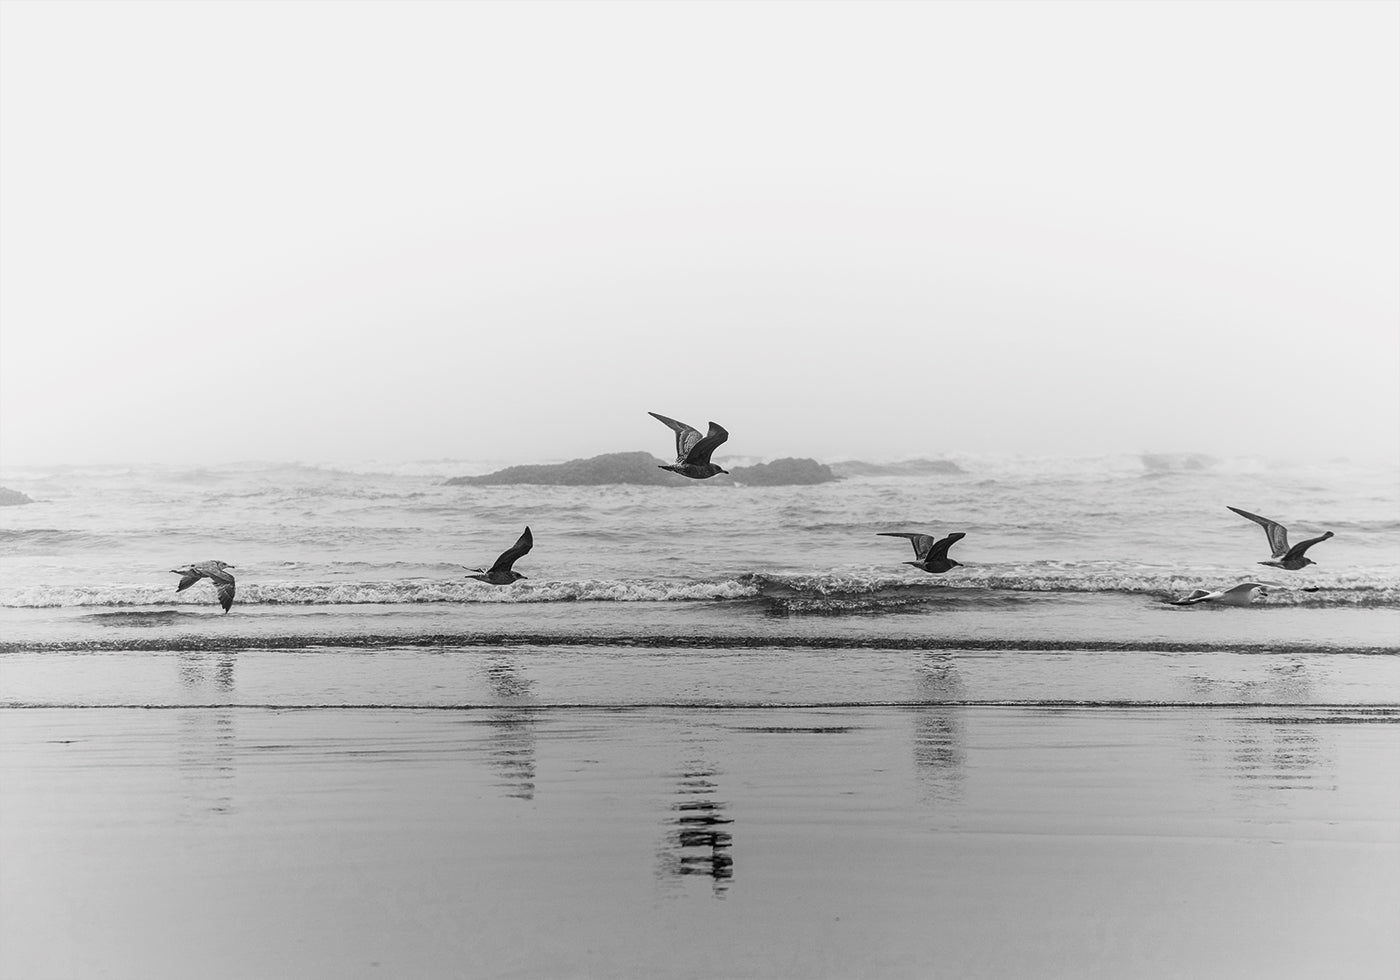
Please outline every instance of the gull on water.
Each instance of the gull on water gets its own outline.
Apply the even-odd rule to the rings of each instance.
[[[490,569],[472,569],[478,573],[466,577],[496,585],[507,585],[528,577],[512,570],[512,565],[532,549],[533,540],[530,528],[526,526],[524,532],[512,547],[501,554]]]
[[[878,532],[879,536],[903,537],[911,541],[917,560],[904,562],[930,573],[942,574],[954,567],[961,567],[961,563],[947,557],[947,553],[950,547],[965,536],[965,532],[955,532],[942,539],[937,541],[930,535],[911,532]]]
[[[1286,527],[1276,522],[1232,506],[1227,505],[1227,509],[1264,527],[1272,553],[1272,560],[1258,562],[1258,564],[1290,570],[1299,570],[1315,562],[1304,555],[1311,546],[1335,536],[1329,531],[1317,537],[1300,542],[1290,548],[1288,541]]]
[[[698,430],[686,424],[653,412],[647,413],[672,429],[676,436],[676,462],[672,464],[659,467],[693,479],[704,479],[729,472],[710,461],[713,451],[729,438],[728,431],[713,421],[709,422],[708,432],[703,438]]]
[[[1188,595],[1171,603],[1173,605],[1192,605],[1205,602],[1211,602],[1231,606],[1249,606],[1256,598],[1265,599],[1268,594],[1266,585],[1254,582],[1246,582],[1234,586],[1228,589],[1211,592],[1204,589],[1197,589]]]
[[[217,560],[205,561],[170,570],[182,576],[176,588],[177,592],[183,591],[196,583],[202,578],[209,578],[216,585],[218,599],[225,613],[229,612],[235,593],[235,577],[224,570],[235,566]]]

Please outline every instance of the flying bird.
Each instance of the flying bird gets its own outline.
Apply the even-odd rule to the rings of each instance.
[[[1268,594],[1266,585],[1253,582],[1246,582],[1227,589],[1213,592],[1198,588],[1188,595],[1170,604],[1182,606],[1206,602],[1214,602],[1222,605],[1235,606],[1249,606],[1257,597],[1261,599],[1266,598]]]
[[[170,570],[182,576],[175,591],[180,592],[192,586],[202,578],[209,578],[216,586],[218,599],[225,614],[230,610],[235,592],[235,577],[224,570],[235,566],[217,560],[205,561]]]
[[[472,570],[478,573],[466,577],[497,585],[507,585],[528,577],[512,570],[512,564],[532,550],[533,540],[530,529],[527,525],[523,533],[513,546],[501,554],[493,565],[488,569],[477,568]]]
[[[1272,553],[1272,560],[1258,562],[1258,564],[1290,570],[1299,570],[1315,562],[1304,555],[1311,546],[1335,536],[1329,531],[1317,537],[1300,542],[1290,548],[1287,536],[1287,529],[1279,523],[1232,506],[1227,505],[1227,509],[1262,526],[1265,530]]]
[[[672,429],[676,436],[676,460],[674,464],[659,467],[693,479],[704,479],[729,472],[710,461],[713,451],[729,438],[728,431],[713,421],[709,422],[708,433],[702,437],[699,431],[689,425],[653,412],[647,413]]]
[[[932,536],[920,533],[902,532],[878,532],[880,536],[902,537],[910,540],[916,556],[916,561],[904,562],[930,573],[941,574],[955,567],[961,567],[961,563],[947,557],[947,553],[950,547],[965,536],[965,532],[955,532],[936,542]]]

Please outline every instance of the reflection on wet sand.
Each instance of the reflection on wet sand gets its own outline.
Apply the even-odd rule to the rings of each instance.
[[[1187,679],[1185,695],[1189,701],[1234,701],[1239,702],[1308,704],[1317,700],[1309,666],[1303,662],[1290,660],[1269,665],[1266,670],[1254,672],[1242,677],[1225,678],[1194,674]]]
[[[1284,720],[1277,718],[1234,718],[1226,740],[1229,746],[1228,771],[1234,778],[1278,790],[1335,788],[1335,779],[1331,774],[1333,760],[1323,759],[1321,745],[1313,726],[1304,720]]]
[[[915,685],[917,701],[932,704],[914,710],[913,749],[917,775],[931,802],[951,802],[961,798],[966,758],[963,710],[955,706],[939,706],[939,702],[956,702],[964,697],[963,684],[952,659],[943,654],[928,652],[919,661]]]
[[[491,729],[490,747],[487,759],[500,776],[499,785],[504,788],[508,797],[533,801],[536,787],[536,742],[534,713],[529,708],[534,680],[524,676],[516,664],[507,658],[490,661],[486,668],[487,680],[493,695],[504,704],[489,714],[487,722]]]
[[[228,814],[233,812],[233,781],[236,774],[235,759],[237,748],[235,724],[236,708],[183,708],[179,713],[179,768],[185,788],[183,799],[187,817],[205,813]],[[234,693],[235,655],[224,654],[214,658],[201,653],[184,652],[178,655],[178,670],[181,686],[196,700],[228,700]]]
[[[1191,678],[1192,695],[1206,701],[1249,701],[1300,705],[1299,709],[1281,708],[1266,715],[1255,713],[1220,719],[1221,724],[1206,726],[1194,739],[1198,764],[1230,776],[1242,796],[1265,802],[1282,802],[1271,793],[1260,798],[1260,791],[1336,788],[1335,759],[1328,756],[1317,734],[1315,713],[1301,706],[1313,699],[1308,668],[1302,663],[1292,661],[1273,665],[1263,675],[1240,680],[1208,678],[1200,675]]]
[[[733,841],[732,831],[733,819],[724,815],[728,804],[716,798],[716,770],[702,765],[689,767],[679,775],[676,792],[679,799],[671,804],[665,848],[661,856],[661,874],[667,877],[704,876],[710,878],[713,895],[720,898],[726,893],[734,873],[734,862],[730,851]]]
[[[188,694],[217,693],[223,699],[232,695],[234,688],[235,655],[231,653],[222,654],[215,659],[206,654],[186,651],[179,654],[177,659],[179,678],[182,687]]]

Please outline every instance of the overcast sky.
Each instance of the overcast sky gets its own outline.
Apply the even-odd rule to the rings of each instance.
[[[646,411],[728,426],[734,455],[890,458],[964,452],[1071,454],[1160,451],[1395,458],[1400,437],[1400,4],[695,3],[7,3],[0,27],[0,463],[468,458],[529,461],[671,446],[671,436]]]

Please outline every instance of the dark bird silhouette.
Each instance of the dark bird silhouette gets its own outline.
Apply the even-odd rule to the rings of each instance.
[[[1258,564],[1290,570],[1299,570],[1315,562],[1304,555],[1311,546],[1334,536],[1333,532],[1328,531],[1321,535],[1298,543],[1290,548],[1288,540],[1286,527],[1274,521],[1248,512],[1232,506],[1227,505],[1227,509],[1262,526],[1265,530],[1272,553],[1272,560],[1258,562]]]
[[[216,586],[218,599],[225,614],[230,610],[235,592],[235,577],[224,570],[236,567],[217,560],[205,561],[170,570],[182,576],[176,588],[177,592],[183,591],[196,583],[202,578],[209,578]]]
[[[729,472],[710,462],[713,451],[729,438],[728,431],[713,421],[709,422],[708,433],[702,437],[699,431],[686,424],[650,411],[648,414],[670,427],[676,434],[676,460],[674,464],[659,467],[693,479],[704,479]]]
[[[947,557],[947,553],[950,547],[966,535],[962,532],[955,532],[938,541],[926,534],[907,532],[879,532],[880,536],[902,537],[911,540],[917,561],[904,562],[930,573],[941,574],[955,567],[961,567],[961,563]]]
[[[1259,598],[1266,598],[1268,594],[1266,585],[1253,582],[1245,582],[1227,589],[1213,592],[1202,589],[1196,589],[1191,594],[1170,603],[1174,605],[1191,605],[1204,602],[1212,602],[1232,606],[1248,606],[1254,601],[1256,591]]]
[[[512,564],[532,550],[533,540],[529,526],[511,548],[502,553],[489,569],[474,568],[477,573],[467,577],[496,585],[507,585],[528,577],[512,570]]]

